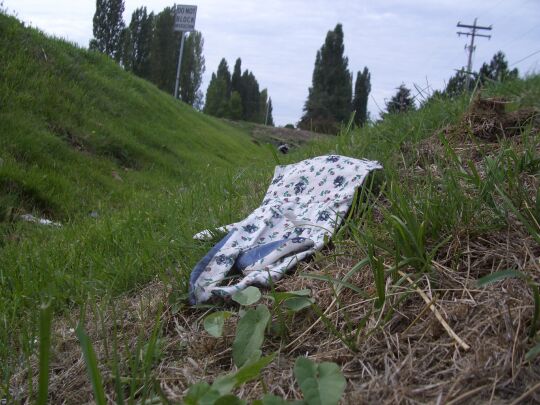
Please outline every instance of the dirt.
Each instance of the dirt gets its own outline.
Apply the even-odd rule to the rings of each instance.
[[[461,127],[468,128],[473,135],[484,140],[493,142],[503,138],[512,137],[521,133],[527,126],[538,127],[540,122],[540,116],[538,111],[533,108],[524,108],[508,112],[506,107],[511,103],[507,100],[502,98],[481,98],[479,95],[473,102],[461,121]]]

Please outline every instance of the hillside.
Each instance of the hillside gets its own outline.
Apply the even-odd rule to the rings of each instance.
[[[14,213],[3,223],[4,240],[0,258],[0,323],[0,396],[17,404],[40,398],[59,403],[245,404],[328,403],[360,404],[475,403],[540,403],[540,75],[490,85],[455,99],[431,99],[415,112],[389,115],[380,123],[300,145],[288,156],[276,156],[252,143],[241,123],[234,128],[196,113],[102,58],[22,28],[12,19],[1,18],[2,25],[19,44],[8,60],[17,60],[17,49],[30,52],[15,71],[48,69],[48,61],[77,54],[85,62],[70,71],[77,89],[87,71],[97,70],[85,91],[101,93],[100,104],[87,103],[96,113],[87,117],[70,103],[45,99],[20,77],[12,73],[2,87],[20,86],[19,109],[4,109],[11,98],[2,99],[1,114],[30,118],[9,121],[20,135],[7,143],[16,155],[3,154],[2,177],[32,174],[31,192],[4,192],[10,206],[63,222],[63,227],[55,228],[17,221]],[[186,297],[188,272],[213,243],[197,243],[190,238],[198,230],[234,222],[259,205],[277,159],[284,164],[329,153],[379,160],[385,170],[370,178],[331,244],[267,290],[256,291],[224,304],[188,307]],[[45,118],[60,108],[70,131],[53,131]],[[67,81],[49,73],[48,79],[37,74],[38,89],[53,90]],[[49,140],[40,144],[47,161],[37,149],[24,160],[26,147],[32,149],[27,133]],[[165,110],[158,120],[143,110],[156,104]],[[99,152],[111,145],[109,136],[128,153]],[[214,148],[192,133],[204,133],[218,145]],[[100,122],[107,122],[107,137],[97,137]],[[238,352],[254,354],[243,365],[238,363]],[[167,135],[156,144],[154,126]],[[131,102],[145,106],[128,116]],[[108,89],[102,93],[92,86],[93,81]],[[179,168],[171,152],[183,158]],[[78,134],[82,142],[65,142]]]
[[[263,167],[272,155],[265,147],[254,144],[247,133],[196,111],[159,90],[151,84],[123,71],[117,64],[100,54],[84,50],[62,40],[48,38],[37,30],[28,28],[14,18],[0,14],[0,167],[0,312],[2,316],[0,338],[0,362],[6,367],[5,356],[18,339],[19,333],[33,335],[33,319],[41,302],[52,300],[53,306],[59,310],[87,300],[88,296],[126,291],[166,271],[174,278],[184,270],[188,270],[205,246],[191,241],[191,235],[214,222],[229,221],[241,215],[244,198],[236,191],[243,187],[242,170],[249,166]],[[42,226],[21,221],[25,213],[61,223],[61,228]],[[271,167],[260,175],[270,175]]]
[[[34,30],[24,28],[17,20],[1,15],[0,20],[0,49],[3,62],[0,69],[1,118],[0,122],[2,163],[1,171],[2,193],[0,201],[0,217],[4,217],[8,208],[38,209],[55,219],[64,219],[68,215],[93,209],[95,201],[118,191],[117,183],[111,174],[113,170],[132,184],[151,186],[147,180],[155,172],[178,184],[188,181],[193,170],[206,167],[229,166],[241,159],[254,158],[262,150],[251,143],[246,136],[217,120],[212,119],[169,97],[150,84],[122,71],[116,64],[98,53],[86,52],[60,40],[51,40]],[[89,199],[88,189],[93,189]]]

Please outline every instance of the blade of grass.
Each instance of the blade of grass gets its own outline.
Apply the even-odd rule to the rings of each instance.
[[[76,329],[76,334],[79,340],[92,386],[94,395],[94,399],[98,405],[106,405],[106,401],[104,391],[102,380],[98,367],[96,356],[90,341],[81,324],[79,324]]]
[[[36,402],[37,405],[43,405],[47,404],[48,394],[49,370],[51,338],[52,308],[50,303],[41,306],[40,311],[39,362],[39,373],[38,394]]]

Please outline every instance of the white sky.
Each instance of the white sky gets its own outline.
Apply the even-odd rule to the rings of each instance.
[[[349,69],[355,73],[366,65],[371,72],[372,94],[369,105],[372,116],[378,116],[378,105],[383,109],[385,102],[402,82],[412,89],[414,83],[423,88],[429,86],[439,90],[456,69],[466,65],[467,55],[464,47],[470,39],[456,35],[458,21],[471,25],[476,16],[480,26],[493,26],[490,39],[478,38],[473,67],[476,71],[484,61],[489,61],[496,51],[503,50],[512,64],[540,49],[540,0],[380,0],[376,1],[316,0],[186,0],[185,3],[198,5],[196,28],[202,32],[205,41],[204,52],[207,68],[202,88],[205,93],[211,75],[223,56],[228,60],[231,71],[237,57],[242,57],[242,69],[252,69],[262,89],[267,87],[273,102],[276,125],[295,123],[300,119],[311,81],[315,55],[324,41],[327,32],[339,22],[343,24],[345,36],[345,52],[349,59]],[[86,46],[92,36],[92,19],[95,9],[95,1],[79,0],[3,0],[5,7],[20,19],[49,33]],[[126,10],[124,18],[128,24],[135,8],[144,5],[151,11],[158,12],[174,3],[163,0],[125,0]],[[519,69],[521,74],[540,71],[540,53],[514,65]]]

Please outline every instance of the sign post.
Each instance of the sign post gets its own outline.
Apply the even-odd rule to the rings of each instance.
[[[178,99],[179,81],[180,79],[181,65],[185,36],[185,32],[193,31],[195,28],[195,23],[197,10],[197,6],[189,5],[176,5],[174,9],[174,31],[180,32],[181,38],[179,54],[174,92],[175,99]]]

